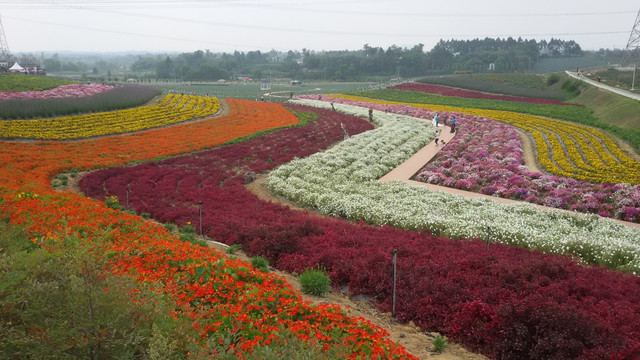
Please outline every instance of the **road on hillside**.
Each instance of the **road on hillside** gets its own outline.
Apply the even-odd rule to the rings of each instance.
[[[640,95],[624,90],[611,86],[603,84],[585,77],[585,76],[576,74],[576,72],[566,71],[567,74],[571,77],[583,81],[592,85],[614,93],[620,95],[636,100],[640,101]]]

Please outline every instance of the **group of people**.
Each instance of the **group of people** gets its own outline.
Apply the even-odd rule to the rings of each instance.
[[[435,143],[437,146],[439,143],[439,139],[441,131],[439,128],[440,124],[440,117],[437,113],[433,120],[433,125],[437,128],[436,132]],[[457,131],[456,128],[456,119],[453,115],[451,120],[450,127],[450,133],[453,133]],[[443,125],[446,126],[447,124],[447,115],[443,115]],[[444,140],[442,143],[444,144]]]

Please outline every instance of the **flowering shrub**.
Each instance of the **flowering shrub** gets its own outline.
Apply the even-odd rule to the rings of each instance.
[[[391,311],[391,269],[392,249],[398,249],[398,279],[396,317],[403,321],[413,321],[426,331],[438,330],[470,347],[496,358],[591,358],[637,356],[640,346],[635,334],[640,328],[640,283],[635,276],[578,264],[568,258],[492,243],[488,252],[484,241],[477,239],[462,241],[386,226],[372,226],[335,219],[321,218],[307,212],[293,211],[274,203],[260,201],[244,188],[241,174],[249,170],[258,172],[273,168],[284,169],[291,158],[307,156],[317,144],[341,139],[340,122],[353,127],[360,122],[328,110],[318,109],[321,117],[307,127],[282,130],[245,142],[150,164],[104,170],[90,174],[81,181],[82,186],[99,198],[106,194],[99,189],[106,189],[108,194],[125,194],[127,182],[131,181],[131,206],[138,211],[148,207],[153,217],[165,221],[170,218],[179,224],[198,224],[197,202],[203,200],[203,231],[214,240],[241,245],[251,255],[263,254],[273,266],[287,271],[302,273],[306,268],[326,268],[335,287],[349,286],[351,293],[368,294],[383,311]],[[369,182],[359,180],[355,183],[343,183],[344,191],[341,196],[354,199],[350,206],[365,211],[369,203],[357,202],[372,189]],[[378,141],[368,135],[402,120],[376,112],[373,119],[383,124],[380,128],[356,135],[332,148],[344,146],[356,149],[351,143],[359,138]],[[404,200],[412,197],[395,197],[393,188],[385,187],[388,191],[375,194],[377,202],[390,199],[377,209],[401,207]],[[433,207],[419,198],[414,208],[424,207],[432,211],[434,216],[445,217],[452,213],[445,206]],[[327,162],[333,161],[339,167],[347,167],[351,158],[360,159],[360,153],[352,152],[342,159],[322,155]],[[451,221],[452,227],[461,227],[491,215],[493,211],[485,209],[485,214],[471,215],[468,222]],[[345,170],[324,166],[318,170],[330,176],[345,176]],[[323,178],[315,178],[313,186],[318,188],[333,187],[333,183]],[[447,199],[460,213],[465,211],[464,204],[459,198]],[[527,207],[519,217],[540,216]],[[317,194],[319,202],[337,201],[328,196]],[[432,130],[428,128],[418,131],[428,141]],[[304,185],[303,178],[290,177],[295,184]],[[372,143],[368,151],[375,153],[377,143]],[[305,169],[315,173],[314,164]],[[556,217],[557,224],[562,224],[565,219]],[[335,109],[346,110],[345,106],[338,104]],[[361,173],[351,175],[358,178],[367,174]],[[358,112],[366,117],[367,109]]]
[[[536,116],[505,111],[454,107],[438,105],[411,103],[401,103],[344,95],[333,95],[324,99],[340,98],[360,102],[379,103],[385,106],[392,105],[412,106],[429,110],[449,112],[485,117],[519,127],[532,134],[536,144],[538,160],[546,170],[556,175],[594,182],[619,184],[624,183],[636,184],[640,183],[640,164],[625,154],[610,137],[598,130],[577,124]]]
[[[160,104],[116,111],[59,117],[50,119],[10,120],[0,121],[0,137],[12,139],[16,138],[61,140],[85,138],[129,132],[168,125],[213,115],[221,108],[217,98],[201,97],[190,95],[184,95],[168,94]]]
[[[583,106],[578,104],[568,103],[556,100],[544,99],[540,98],[524,97],[496,94],[491,94],[484,92],[474,91],[439,85],[414,83],[403,83],[389,88],[392,89],[414,91],[448,96],[478,99],[486,99],[511,101],[540,104],[548,104],[572,106]]]
[[[36,91],[13,92],[9,91],[4,91],[0,92],[0,100],[17,99],[39,99],[56,98],[79,97],[84,97],[89,96],[114,88],[114,86],[98,84],[73,84],[69,85],[63,85],[51,89]]]
[[[172,127],[113,137],[75,142],[53,143],[0,142],[0,214],[38,236],[33,240],[42,247],[61,246],[73,239],[84,240],[92,253],[106,258],[111,273],[135,276],[138,281],[176,302],[170,317],[188,319],[200,337],[194,340],[202,350],[191,355],[208,358],[217,356],[216,350],[220,347],[241,359],[257,347],[283,343],[290,334],[305,342],[315,342],[326,350],[336,347],[345,349],[344,358],[367,358],[414,359],[403,348],[389,341],[385,331],[362,319],[346,317],[338,307],[329,305],[311,306],[281,278],[254,270],[245,262],[225,258],[222,254],[207,248],[183,243],[160,226],[143,221],[140,217],[110,209],[102,203],[67,192],[55,194],[48,185],[50,175],[71,168],[122,165],[134,160],[144,160],[216,146],[232,139],[281,126],[294,125],[298,120],[280,105],[236,100],[229,100],[231,111],[230,115]]]

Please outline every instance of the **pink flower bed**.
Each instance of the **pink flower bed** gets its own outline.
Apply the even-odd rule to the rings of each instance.
[[[459,97],[479,99],[485,99],[511,101],[541,104],[567,105],[576,106],[582,106],[577,104],[567,103],[562,101],[546,99],[522,97],[487,93],[444,86],[431,84],[409,83],[403,83],[389,88],[394,89],[414,91],[450,96]]]
[[[0,100],[29,99],[67,98],[70,97],[82,97],[89,96],[114,88],[114,86],[98,84],[73,84],[71,85],[64,85],[52,89],[39,91],[15,92],[0,92]]]
[[[384,311],[391,310],[391,258],[393,249],[398,249],[398,279],[396,317],[403,321],[413,321],[425,330],[438,330],[476,350],[493,357],[506,359],[539,358],[573,359],[632,358],[640,356],[640,278],[596,267],[580,265],[567,258],[503,245],[492,245],[489,251],[481,240],[461,241],[387,227],[376,227],[318,216],[307,212],[294,211],[274,203],[261,201],[244,187],[242,174],[249,170],[257,172],[269,170],[296,157],[304,157],[342,138],[340,123],[344,123],[351,135],[370,128],[366,122],[330,111],[309,109],[295,106],[296,110],[318,112],[322,116],[308,126],[282,130],[240,143],[158,162],[103,170],[89,174],[80,181],[81,188],[97,199],[116,194],[123,204],[130,183],[129,204],[136,212],[148,212],[157,220],[183,225],[190,221],[199,232],[198,202],[202,200],[203,232],[216,241],[240,244],[249,255],[262,254],[273,266],[291,272],[299,272],[306,268],[321,266],[327,269],[336,288],[347,287],[354,293],[367,295]]]
[[[640,222],[640,186],[625,184],[596,184],[564,177],[553,176],[530,171],[525,165],[521,143],[518,135],[513,127],[490,119],[478,118],[472,119],[463,119],[456,137],[439,151],[435,158],[416,174],[416,180],[506,198],[525,201],[551,207],[576,211],[635,222]]]

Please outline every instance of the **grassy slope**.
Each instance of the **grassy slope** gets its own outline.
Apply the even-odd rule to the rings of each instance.
[[[24,92],[25,91],[37,91],[49,89],[64,85],[73,84],[74,82],[66,80],[42,76],[36,76],[17,74],[0,74],[0,91]]]
[[[571,101],[583,105],[593,109],[595,116],[603,122],[626,129],[640,130],[640,102],[596,88],[597,87],[588,86],[582,90],[581,94]]]

